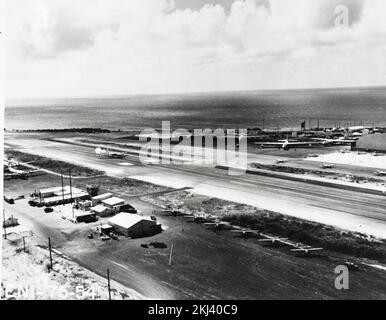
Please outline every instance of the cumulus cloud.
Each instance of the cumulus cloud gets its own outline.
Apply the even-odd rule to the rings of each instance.
[[[179,0],[107,0],[8,0],[8,75],[10,92],[20,92],[20,87],[28,88],[28,94],[40,94],[43,90],[52,94],[64,94],[82,95],[97,93],[122,93],[277,88],[287,87],[351,85],[362,84],[366,79],[369,85],[386,83],[384,62],[386,26],[384,15],[386,9],[385,0],[234,0],[225,2],[197,0],[189,3]],[[348,7],[349,17],[347,28],[337,28],[335,23],[337,16],[335,9],[339,4]],[[369,75],[375,71],[371,80]]]

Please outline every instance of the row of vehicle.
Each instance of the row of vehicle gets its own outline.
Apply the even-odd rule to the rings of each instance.
[[[34,200],[30,200],[29,202],[28,200],[29,205],[33,207],[36,207],[41,208],[45,206],[45,204],[40,202],[38,202]],[[50,213],[54,211],[55,210],[51,207],[47,206],[44,208],[44,212],[46,213]]]
[[[112,233],[107,234],[109,235],[102,233],[100,233],[100,239],[103,241],[107,241],[112,239],[115,240],[119,240],[119,238],[116,234]],[[88,235],[88,239],[94,239],[94,235],[95,234],[91,233]]]

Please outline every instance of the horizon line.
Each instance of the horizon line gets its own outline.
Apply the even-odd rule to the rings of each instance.
[[[209,94],[218,94],[222,93],[224,94],[241,93],[264,92],[297,91],[317,90],[362,89],[373,89],[386,87],[386,83],[385,85],[354,86],[323,87],[288,88],[274,89],[248,89],[244,90],[240,89],[228,90],[197,91],[184,91],[166,92],[144,93],[122,93],[102,95],[102,94],[91,95],[73,96],[53,96],[31,97],[15,97],[5,98],[5,108],[7,103],[7,102],[14,101],[32,100],[67,99],[101,99],[116,98],[116,99],[133,97],[140,96],[182,96],[186,95]]]

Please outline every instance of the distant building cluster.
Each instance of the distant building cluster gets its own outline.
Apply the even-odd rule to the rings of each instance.
[[[64,218],[76,222],[96,222],[98,218],[111,217],[106,223],[100,226],[102,234],[108,235],[115,233],[134,238],[149,236],[156,234],[162,231],[162,226],[156,220],[137,214],[137,210],[123,199],[118,197],[111,193],[103,193],[99,195],[91,196],[89,192],[83,190],[72,186],[60,186],[36,190],[31,195],[32,199],[29,202],[31,206],[44,207],[49,208],[59,206],[58,210]],[[54,211],[51,209],[47,212]]]

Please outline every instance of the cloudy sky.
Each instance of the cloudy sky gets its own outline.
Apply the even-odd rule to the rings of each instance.
[[[127,0],[7,0],[7,98],[65,96],[92,96],[96,95],[206,91],[245,90],[348,86],[386,85],[386,0]],[[349,11],[349,21],[340,19],[344,14],[338,5],[345,5]],[[337,22],[348,21],[346,28]]]

